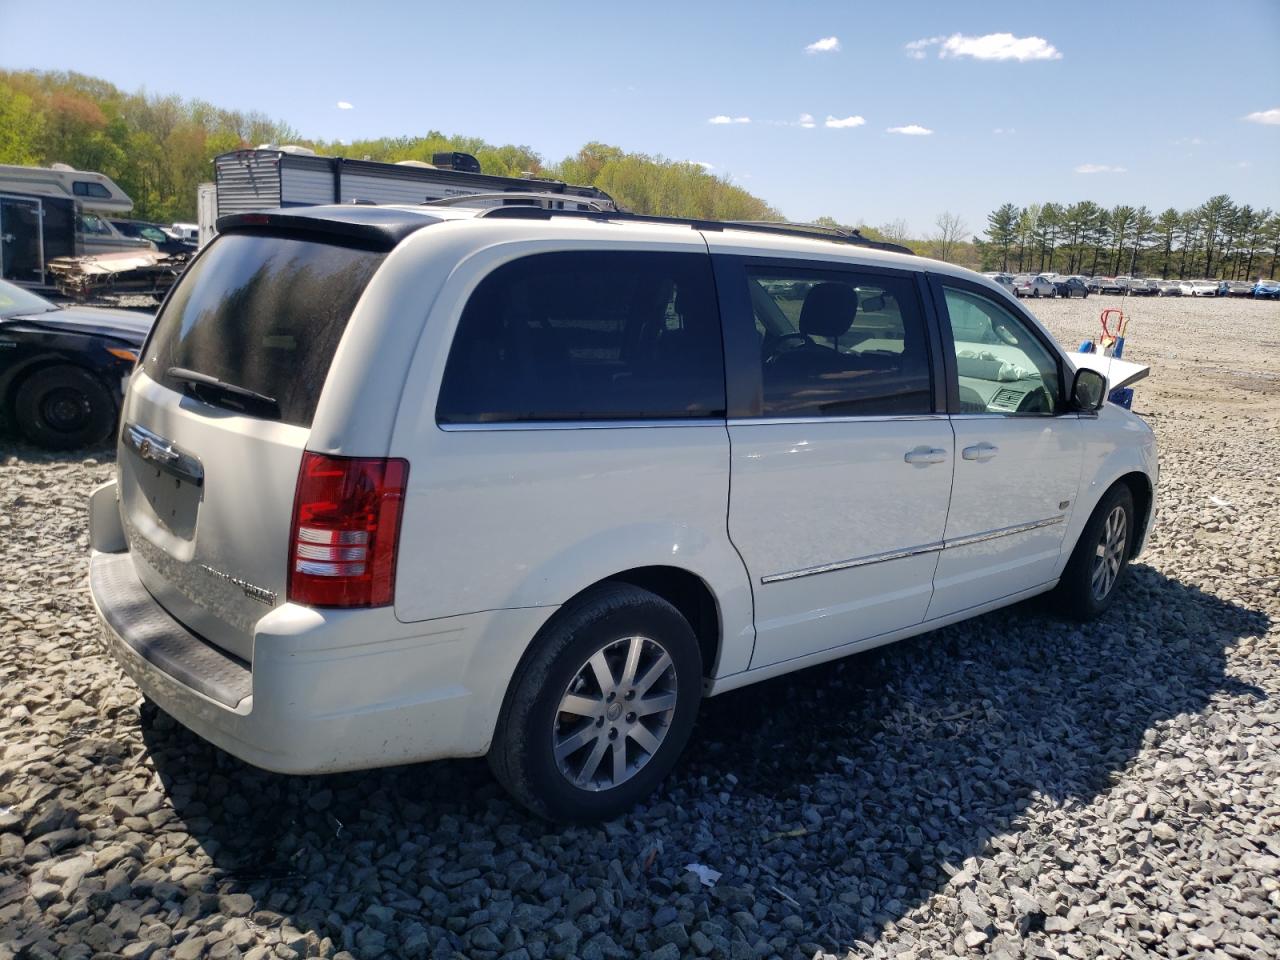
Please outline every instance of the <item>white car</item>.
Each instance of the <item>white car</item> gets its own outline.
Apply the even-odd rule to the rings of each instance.
[[[1013,289],[1016,296],[1021,297],[1026,296],[1036,298],[1045,297],[1052,298],[1057,296],[1057,290],[1052,281],[1041,275],[1022,274],[1013,277]]]
[[[1200,280],[1190,282],[1191,295],[1199,297],[1216,297],[1218,294],[1219,283],[1216,281]]]
[[[1096,617],[1114,600],[1149,527],[1157,469],[1155,437],[1139,416],[1104,400],[1109,385],[1087,357],[1065,353],[1037,321],[992,283],[963,268],[795,230],[524,207],[334,206],[232,216],[179,280],[160,315],[124,397],[116,479],[91,495],[91,591],[111,650],[148,699],[200,735],[250,763],[279,772],[318,773],[483,754],[509,792],[540,815],[571,820],[614,817],[656,789],[682,751],[703,698],[963,620],[1050,590],[1070,616]]]
[[[199,229],[198,224],[190,223],[175,222],[165,229],[175,239],[191,243],[197,243],[199,239]]]

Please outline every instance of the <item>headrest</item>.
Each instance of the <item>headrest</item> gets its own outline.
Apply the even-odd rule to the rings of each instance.
[[[833,282],[823,282],[812,287],[804,299],[799,321],[799,331],[807,335],[835,339],[847,333],[852,326],[858,303],[857,293],[848,284]]]

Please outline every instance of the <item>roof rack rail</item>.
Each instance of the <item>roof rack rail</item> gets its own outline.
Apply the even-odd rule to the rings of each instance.
[[[500,202],[516,201],[513,207],[556,212],[609,212],[618,210],[612,200],[545,191],[509,191],[465,194],[424,201],[421,206],[465,206],[477,202]],[[556,207],[557,203],[562,207],[569,204],[588,208],[584,211],[562,210]]]
[[[824,240],[911,255],[915,252],[903,245],[873,240],[856,231],[817,225],[767,221],[726,221],[639,214],[622,210],[563,210],[521,205],[493,207],[482,211],[477,216],[507,219],[546,219],[563,216],[600,220],[679,225],[701,230],[720,231],[731,229]],[[460,202],[467,198],[456,198]]]

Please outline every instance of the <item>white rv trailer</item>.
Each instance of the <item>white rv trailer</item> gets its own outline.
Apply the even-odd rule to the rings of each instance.
[[[199,197],[199,241],[201,248],[216,235],[214,224],[219,217],[278,208],[339,203],[410,204],[466,195],[539,192],[564,196],[563,209],[583,210],[605,204],[613,208],[612,198],[596,188],[548,180],[482,175],[478,161],[469,154],[450,152],[435,154],[431,164],[419,161],[384,162],[317,155],[311,149],[290,145],[263,145],[255,149],[244,149],[222,154],[214,159],[215,182],[210,196],[209,185],[201,185]],[[498,197],[482,203],[487,204],[505,203]]]
[[[62,163],[48,167],[0,166],[0,279],[25,285],[46,286],[50,281],[47,263],[57,257],[154,248],[147,240],[123,237],[106,217],[132,211],[132,199],[110,178],[98,172],[76,170]]]

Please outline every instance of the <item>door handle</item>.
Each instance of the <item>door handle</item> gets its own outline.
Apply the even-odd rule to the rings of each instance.
[[[998,452],[998,447],[992,444],[985,442],[966,447],[962,451],[962,457],[967,460],[982,462],[988,461],[995,457]]]
[[[915,465],[925,465],[945,462],[948,457],[946,450],[924,446],[919,446],[907,452],[904,456],[904,462]]]

